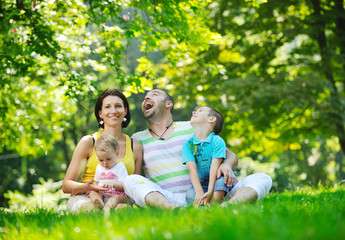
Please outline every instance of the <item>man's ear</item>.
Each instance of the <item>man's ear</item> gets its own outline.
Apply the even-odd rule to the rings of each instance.
[[[214,116],[210,116],[208,120],[208,122],[212,124],[216,122],[216,117]]]
[[[171,108],[173,105],[172,101],[167,101],[166,103],[166,107],[169,108]]]

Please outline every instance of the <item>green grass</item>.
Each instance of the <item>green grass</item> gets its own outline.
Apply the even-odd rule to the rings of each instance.
[[[280,194],[271,194],[263,201],[252,204],[238,204],[223,208],[217,206],[200,208],[196,209],[192,207],[175,210],[165,210],[148,208],[142,209],[123,209],[117,212],[113,211],[106,215],[103,211],[89,213],[69,214],[41,209],[25,213],[17,213],[0,211],[0,239],[7,239],[102,239],[240,239],[314,239],[344,239],[345,233],[345,189],[326,189],[306,191],[292,192]]]

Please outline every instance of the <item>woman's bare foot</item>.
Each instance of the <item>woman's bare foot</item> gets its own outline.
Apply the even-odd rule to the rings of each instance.
[[[95,199],[93,202],[94,206],[100,209],[103,209],[104,208],[104,204],[102,200],[98,199]]]

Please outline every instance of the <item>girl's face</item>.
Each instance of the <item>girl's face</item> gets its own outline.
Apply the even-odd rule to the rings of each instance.
[[[123,119],[127,113],[127,109],[124,106],[122,99],[116,96],[107,96],[107,97],[103,99],[102,108],[99,112],[99,116],[103,119],[104,123],[104,125],[114,125],[119,124],[122,126]]]
[[[106,169],[110,169],[117,164],[117,160],[119,151],[120,150],[112,151],[108,150],[110,151],[96,151],[97,156],[99,160],[100,165]]]

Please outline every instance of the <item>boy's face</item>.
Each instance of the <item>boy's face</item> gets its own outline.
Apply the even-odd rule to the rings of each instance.
[[[119,150],[114,151],[116,152],[112,151],[97,151],[96,153],[99,160],[100,165],[106,169],[110,169],[117,164],[117,159]]]
[[[198,123],[204,123],[208,122],[209,118],[210,118],[209,114],[210,110],[208,107],[204,106],[197,109],[197,110],[192,112],[191,123],[191,124]]]

